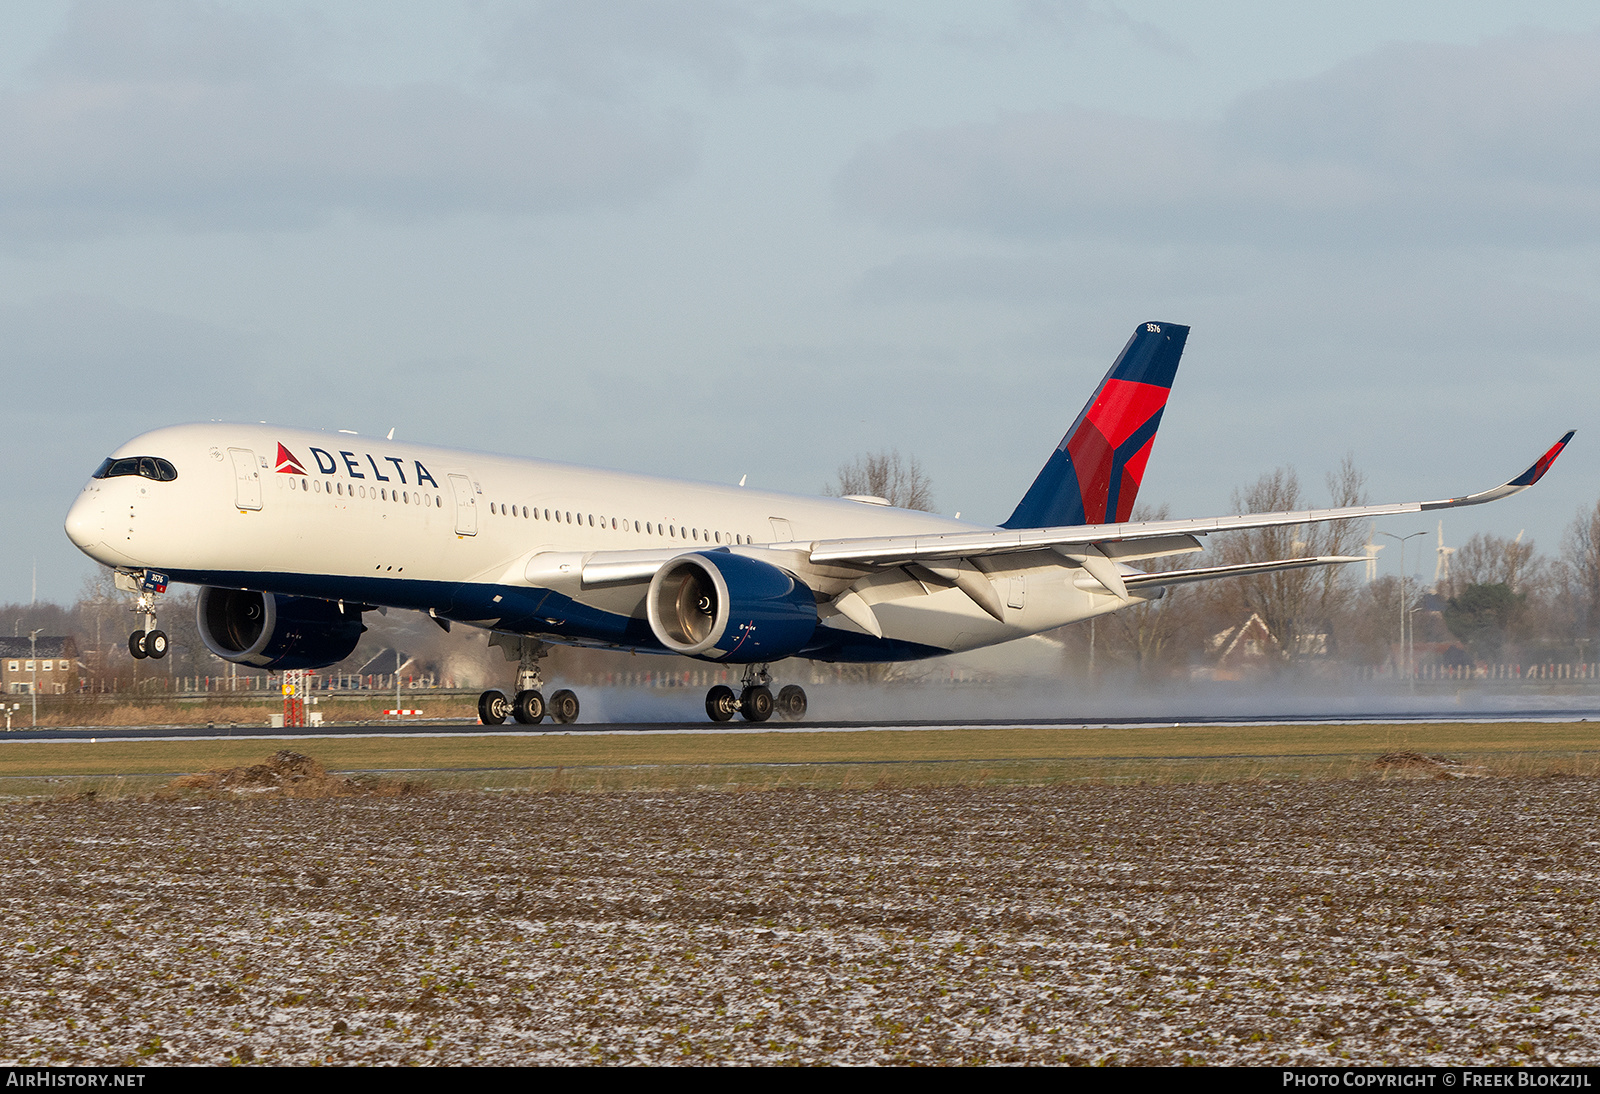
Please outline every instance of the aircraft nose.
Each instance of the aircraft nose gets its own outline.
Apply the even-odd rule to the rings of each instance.
[[[98,498],[90,493],[84,493],[71,507],[65,521],[65,532],[74,545],[88,553],[92,553],[90,549],[104,541],[103,506]]]

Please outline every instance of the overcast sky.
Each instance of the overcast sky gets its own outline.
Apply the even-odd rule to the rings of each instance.
[[[8,2],[0,12],[0,374],[6,379],[0,601],[27,599],[35,559],[41,598],[71,599],[92,567],[60,530],[65,510],[102,455],[144,429],[193,419],[259,420],[412,439],[814,494],[856,453],[892,447],[922,459],[942,510],[989,523],[1004,519],[1137,323],[1157,319],[1194,328],[1140,497],[1184,517],[1229,513],[1233,491],[1275,467],[1293,465],[1320,503],[1324,475],[1351,452],[1378,502],[1432,498],[1489,487],[1520,471],[1567,427],[1580,435],[1547,480],[1527,496],[1445,517],[1446,542],[1523,530],[1551,553],[1577,510],[1600,498],[1600,372],[1600,19],[1591,3],[848,3],[603,0],[533,3]],[[1434,527],[1414,518],[1379,525],[1400,534]]]

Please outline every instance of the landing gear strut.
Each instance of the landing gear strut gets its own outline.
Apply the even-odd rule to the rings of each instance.
[[[765,722],[776,711],[785,721],[793,721],[805,716],[807,702],[804,690],[796,684],[783,687],[775,700],[770,688],[771,678],[767,665],[749,665],[746,669],[742,682],[742,689],[737,696],[731,688],[725,685],[717,685],[710,689],[706,698],[707,717],[716,722],[728,722],[736,712],[749,722]]]
[[[558,724],[569,724],[577,720],[580,707],[578,699],[572,691],[562,688],[549,697],[548,704],[542,690],[544,684],[538,662],[550,653],[547,644],[535,638],[497,633],[491,635],[490,644],[500,646],[509,660],[519,661],[515,695],[509,702],[501,691],[495,690],[485,691],[479,698],[479,716],[484,725],[502,725],[508,716],[520,724],[531,725],[540,724],[547,713]]]
[[[149,571],[139,574],[125,574],[119,571],[116,575],[117,588],[138,593],[135,605],[129,610],[145,616],[145,627],[130,634],[128,644],[130,654],[136,659],[161,659],[168,655],[170,642],[166,633],[157,629],[156,606],[159,595],[167,590],[167,581],[164,575]]]
[[[511,714],[519,724],[535,725],[542,721],[546,712],[545,700],[541,690],[543,684],[538,662],[548,654],[548,646],[536,639],[522,637],[518,644],[519,669],[517,674],[516,693],[511,705]]]
[[[747,665],[742,682],[743,686],[739,699],[739,709],[744,720],[752,722],[764,722],[770,717],[774,706],[774,701],[769,686],[771,679],[767,665]]]

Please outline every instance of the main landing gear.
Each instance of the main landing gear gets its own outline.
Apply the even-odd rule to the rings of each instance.
[[[167,656],[170,646],[168,635],[157,628],[156,605],[159,595],[167,590],[166,576],[150,571],[140,575],[115,574],[118,588],[139,593],[136,602],[130,610],[145,616],[145,627],[130,634],[128,644],[129,653],[136,659],[161,659]]]
[[[784,721],[795,721],[803,717],[807,709],[807,700],[804,690],[798,685],[785,685],[775,699],[770,689],[771,678],[767,665],[755,666],[747,666],[742,682],[742,691],[736,696],[731,688],[725,685],[717,685],[709,690],[706,700],[706,712],[713,722],[728,722],[736,712],[749,722],[765,722],[775,711]]]
[[[543,684],[538,662],[549,653],[547,645],[536,639],[524,637],[519,638],[497,635],[497,644],[506,648],[509,658],[513,649],[519,662],[516,693],[509,701],[500,690],[484,691],[478,699],[479,719],[486,725],[501,725],[510,717],[520,724],[532,725],[539,724],[547,714],[558,724],[570,724],[577,721],[580,709],[578,698],[571,690],[563,689],[554,692],[547,702],[542,690]]]

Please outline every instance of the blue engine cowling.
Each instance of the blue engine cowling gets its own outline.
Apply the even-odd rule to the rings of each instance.
[[[198,630],[206,647],[217,656],[231,662],[269,669],[313,669],[331,666],[352,654],[364,630],[359,609],[352,606],[343,612],[337,603],[320,599],[211,587],[201,589],[197,605]]]
[[[671,652],[702,659],[738,663],[765,663],[794,655],[810,641],[819,620],[812,589],[789,573],[767,563],[727,552],[714,550],[681,555],[668,561],[653,577],[646,599],[649,623],[656,638]]]

